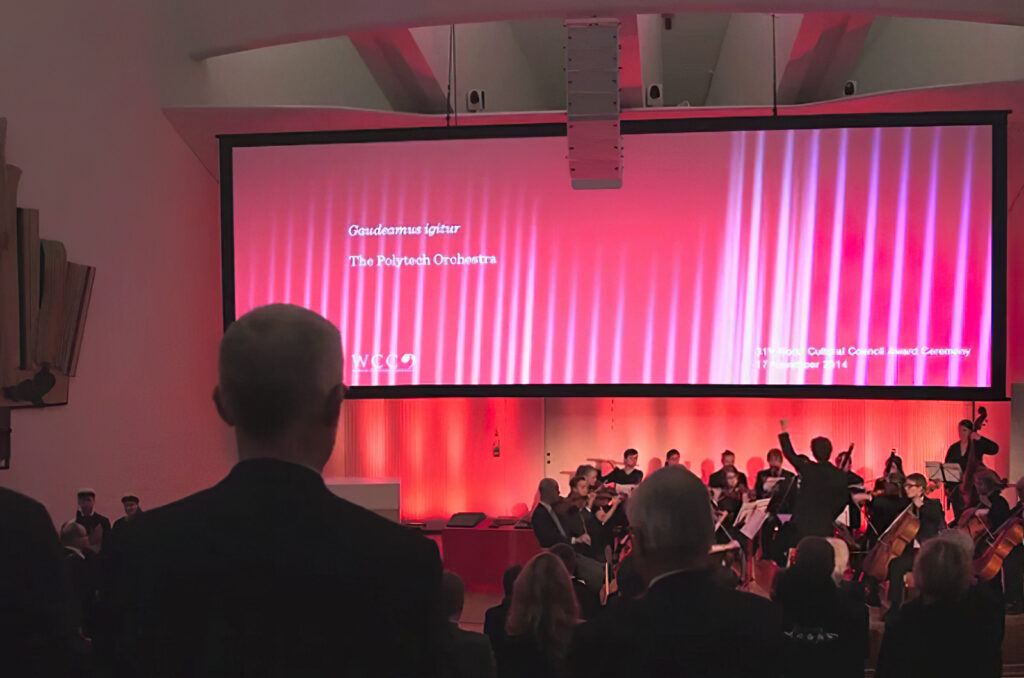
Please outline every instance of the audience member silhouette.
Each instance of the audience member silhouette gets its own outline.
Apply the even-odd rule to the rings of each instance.
[[[502,581],[504,597],[498,605],[487,609],[485,613],[484,632],[490,639],[492,648],[497,656],[506,636],[505,628],[515,582],[522,569],[522,565],[513,565],[504,572]]]
[[[515,582],[506,628],[507,636],[497,657],[499,678],[558,678],[565,675],[567,650],[579,613],[569,574],[561,560],[551,552],[543,552],[534,556],[524,567]]]
[[[708,566],[714,528],[708,490],[698,477],[680,465],[657,470],[635,490],[629,504],[629,517],[634,543],[633,557],[649,583],[646,594],[635,600],[622,600],[598,619],[580,626],[573,639],[569,660],[571,675],[589,678],[632,676],[703,676],[712,678],[779,675],[779,649],[782,642],[781,617],[775,605],[762,597],[714,586]],[[628,648],[628,651],[610,651],[614,648]]]
[[[71,594],[62,570],[61,557],[62,549],[49,514],[41,503],[0,486],[0,624],[0,672],[9,676],[62,676],[71,674],[74,666],[78,621],[75,617]]]
[[[876,676],[880,678],[904,678],[911,675],[927,675],[931,678],[988,678],[1002,675],[1001,651],[1005,622],[1001,601],[986,584],[971,586],[974,542],[957,530],[947,530],[923,544],[914,561],[913,578],[917,596],[889,615],[877,663]],[[922,653],[936,647],[936,661],[922,665]]]
[[[79,619],[82,632],[85,637],[92,638],[95,631],[94,626],[97,608],[97,598],[100,582],[99,558],[90,550],[87,532],[82,525],[74,521],[70,521],[62,526],[60,536],[61,543],[63,547],[62,564],[66,578],[70,584],[76,615]]]
[[[836,556],[833,546],[824,538],[806,537],[798,545],[794,564],[777,575],[774,582],[773,598],[782,608],[784,630],[786,638],[784,645],[786,675],[795,678],[810,678],[825,675],[854,678],[863,678],[864,663],[869,651],[869,619],[867,605],[852,600],[840,592],[834,580]]]
[[[119,649],[134,674],[169,676],[238,676],[242,675],[309,676],[428,676],[440,672],[444,627],[440,608],[441,566],[436,545],[420,535],[335,496],[326,487],[320,475],[334,448],[344,391],[339,330],[313,312],[291,305],[270,305],[248,312],[226,330],[219,349],[219,380],[213,398],[221,418],[234,429],[240,461],[217,486],[132,518],[113,546],[116,587],[114,601],[122,631]]]
[[[577,572],[577,556],[571,547],[565,544],[556,544],[548,550],[561,559],[570,575],[574,593],[578,601],[582,618],[587,620],[596,618],[601,610],[600,595],[579,578]]]
[[[461,629],[458,624],[463,610],[465,594],[465,584],[459,576],[449,571],[444,571],[442,578],[442,610],[447,622],[448,635],[447,639],[449,652],[447,659],[448,668],[445,675],[451,678],[494,678],[496,670],[494,657],[488,637],[483,634]]]

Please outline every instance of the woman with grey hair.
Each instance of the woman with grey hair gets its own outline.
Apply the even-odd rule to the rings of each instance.
[[[926,670],[930,678],[996,677],[1001,675],[1001,650],[1005,622],[1001,602],[986,585],[972,586],[973,542],[959,531],[948,530],[925,543],[918,553],[913,568],[914,583],[918,596],[892,613],[887,623],[878,660],[877,678],[901,677],[920,674],[925,656],[936,649],[936,644],[953,633],[957,642],[943,644]]]

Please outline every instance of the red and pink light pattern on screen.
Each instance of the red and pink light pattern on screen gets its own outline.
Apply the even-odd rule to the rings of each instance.
[[[349,385],[444,385],[633,383],[990,386],[991,337],[991,131],[983,125],[634,135],[625,138],[625,178],[622,190],[571,191],[566,171],[564,138],[490,139],[239,148],[234,151],[236,309],[239,314],[268,302],[291,302],[319,311],[342,329]],[[408,235],[352,235],[379,225],[412,229]]]

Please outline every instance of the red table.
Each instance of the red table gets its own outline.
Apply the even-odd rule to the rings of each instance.
[[[465,583],[468,590],[501,592],[503,571],[512,566],[524,564],[541,549],[532,531],[528,529],[516,529],[511,526],[490,528],[491,520],[487,519],[474,528],[462,528],[446,527],[442,533],[442,550],[444,567],[460,576]]]

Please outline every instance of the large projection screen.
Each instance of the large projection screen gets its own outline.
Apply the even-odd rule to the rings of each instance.
[[[341,328],[347,382],[354,397],[449,395],[711,395],[1000,399],[1005,396],[1005,116],[1004,112],[623,122],[624,181],[621,190],[573,191],[568,177],[564,124],[221,137],[225,322],[263,303],[290,302],[318,311]]]

